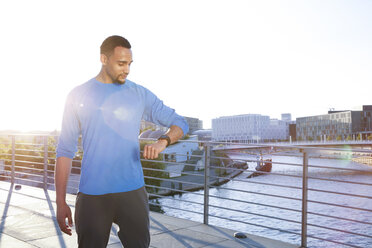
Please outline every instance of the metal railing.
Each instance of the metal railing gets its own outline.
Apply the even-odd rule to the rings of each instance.
[[[213,147],[222,143],[191,140],[176,143],[181,148],[175,153],[167,154],[167,149],[158,160],[142,160],[145,181],[150,198],[150,205],[152,209],[181,216],[202,221],[206,224],[214,224],[241,229],[247,233],[252,229],[255,234],[281,240],[307,247],[317,247],[320,241],[336,247],[368,247],[372,242],[372,168],[361,163],[369,164],[372,153],[370,149],[346,149],[305,147],[289,145],[279,145],[268,148],[267,144],[251,144],[239,144],[243,147],[238,151],[213,151]],[[54,190],[55,147],[59,138],[54,136],[31,136],[9,135],[0,137],[0,179],[17,184],[25,184]],[[81,154],[73,159],[72,171],[67,191],[76,194],[79,181]],[[258,171],[253,168],[263,161],[255,157],[261,153],[266,157],[272,157],[272,172]],[[186,152],[183,144],[195,144]],[[349,160],[345,160],[345,153],[349,154]],[[287,155],[289,160],[281,161]],[[352,158],[359,163],[351,163]],[[361,157],[365,157],[363,161],[357,159]],[[339,152],[344,155],[338,157]]]

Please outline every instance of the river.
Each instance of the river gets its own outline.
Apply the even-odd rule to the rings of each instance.
[[[301,212],[296,212],[248,203],[211,197],[210,204],[238,210],[234,211],[210,207],[209,211],[210,215],[242,221],[251,224],[229,221],[215,217],[209,217],[209,223],[213,225],[296,244],[300,244],[301,236],[261,227],[256,225],[268,226],[297,233],[301,233],[301,224],[269,218],[252,214],[242,213],[239,210],[301,222]],[[257,193],[263,193],[290,197],[301,198],[302,190],[252,183],[272,183],[291,186],[302,187],[302,179],[298,177],[293,177],[269,174],[247,179],[247,171],[236,178],[248,181],[231,181],[219,187],[210,189],[210,195],[215,196],[241,200],[261,204],[265,204],[300,210],[302,205],[300,201],[256,194],[234,191],[220,188],[241,189]],[[311,190],[308,197],[311,201],[319,201],[358,208],[369,209],[370,211],[357,210],[315,203],[308,203],[308,212],[318,213],[352,219],[362,222],[372,222],[372,203],[372,199],[349,196],[338,194],[316,192]],[[346,160],[310,158],[309,165],[315,165],[362,170],[364,172],[355,172],[343,170],[309,168],[309,177],[316,177],[372,184],[372,167]],[[203,215],[174,209],[165,206],[195,211],[203,213],[203,206],[198,204],[176,201],[179,199],[203,203],[203,196],[188,193],[178,196],[167,197],[157,200],[162,206],[162,210],[167,215],[203,222]],[[348,221],[308,214],[308,223],[372,236],[372,225],[361,223],[356,223]],[[309,188],[361,195],[372,197],[372,186],[309,179]],[[312,226],[308,226],[308,234],[327,239],[362,247],[372,247],[372,239]],[[302,164],[302,158],[290,156],[271,156],[274,162],[272,172],[295,176],[302,176],[302,168],[298,166],[290,166],[289,163]],[[308,247],[349,247],[338,244],[322,241],[308,237]],[[241,154],[229,156],[234,159],[253,159],[248,155]],[[255,163],[249,163],[250,170],[255,167]],[[287,163],[289,164],[275,164],[275,162]]]

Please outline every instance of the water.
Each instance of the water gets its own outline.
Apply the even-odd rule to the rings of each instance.
[[[298,177],[281,176],[269,174],[247,179],[247,174],[242,173],[237,179],[247,180],[246,182],[238,181],[231,181],[226,184],[216,188],[210,189],[210,195],[250,202],[248,203],[211,197],[209,213],[222,218],[212,217],[208,218],[210,224],[296,244],[301,244],[301,236],[280,231],[284,230],[296,233],[301,233],[301,224],[295,222],[301,222],[301,211],[302,205],[301,201],[294,200],[256,194],[261,193],[297,198],[302,198],[302,190],[283,187],[278,187],[252,183],[272,183],[297,187],[302,187],[302,179]],[[309,177],[327,178],[337,180],[372,183],[372,167],[344,160],[324,159],[309,158],[309,164],[314,165],[363,170],[363,172],[353,172],[341,170],[309,168]],[[203,213],[203,206],[199,204],[177,201],[179,199],[201,203],[203,202],[203,196],[187,193],[180,196],[176,196],[159,199],[158,202],[163,206],[162,210],[168,215],[203,222],[203,215],[174,209],[164,206],[170,206],[181,209]],[[308,214],[308,223],[310,224],[345,230],[349,232],[372,236],[372,225],[365,224]],[[308,207],[308,212],[317,213],[368,222],[372,222],[372,212],[368,211],[350,209],[309,202]],[[308,234],[318,237],[362,247],[372,247],[372,239],[355,235],[308,225]],[[309,191],[308,200],[317,201],[372,210],[372,199],[355,197],[336,194]],[[352,194],[365,195],[372,198],[372,186],[309,179],[309,188]],[[302,168],[298,166],[282,165],[274,163],[272,172],[295,176],[302,176]],[[343,245],[322,241],[308,237],[308,247],[349,247]],[[302,164],[302,157],[280,156],[272,156],[273,162]],[[230,156],[234,159],[253,159],[247,155],[242,154]],[[298,212],[264,206],[271,205],[298,210]],[[252,192],[249,193],[227,190],[230,189],[241,189]],[[225,220],[224,218],[247,222],[251,224]],[[238,210],[236,211],[222,209],[216,207],[222,207]],[[272,227],[280,230],[271,230],[262,226]],[[251,169],[255,167],[255,163],[249,163]],[[264,216],[272,216],[280,219],[272,219]],[[282,219],[292,220],[293,222],[280,220]],[[203,190],[195,193],[203,194]],[[251,203],[256,203],[264,205],[256,205]],[[242,214],[241,210],[247,212]]]

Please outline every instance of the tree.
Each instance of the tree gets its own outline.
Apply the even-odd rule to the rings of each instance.
[[[371,133],[368,137],[368,140],[372,140],[372,135]]]
[[[337,141],[341,141],[342,139],[341,135],[338,135],[336,139]]]

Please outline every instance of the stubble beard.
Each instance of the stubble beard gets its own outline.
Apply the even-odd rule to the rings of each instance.
[[[125,83],[126,79],[122,80],[120,80],[120,74],[116,79],[115,81],[114,79],[114,83],[122,85]]]

